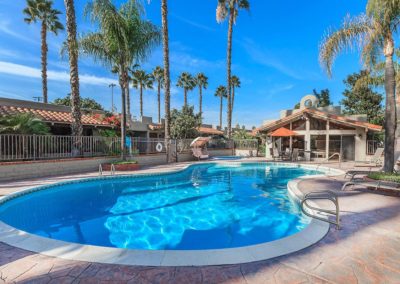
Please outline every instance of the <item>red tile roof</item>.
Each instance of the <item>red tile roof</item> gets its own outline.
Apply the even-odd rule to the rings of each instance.
[[[9,115],[21,113],[31,113],[45,122],[49,122],[69,124],[73,122],[72,117],[70,112],[64,111],[59,111],[22,107],[14,106],[0,105],[0,116],[4,116]],[[81,120],[83,125],[92,125],[109,126],[113,126],[108,122],[102,120],[91,114],[82,113],[82,117]]]
[[[305,113],[317,118],[320,118],[336,122],[355,127],[360,127],[365,128],[369,130],[376,131],[381,131],[383,126],[373,124],[366,122],[354,120],[347,117],[331,114],[315,109],[309,108],[305,109],[301,110],[281,119],[265,124],[258,128],[258,131],[267,131],[275,129],[280,127],[301,116]]]
[[[199,126],[198,130],[200,133],[210,135],[223,135],[223,131],[221,131],[217,129],[206,127],[202,127],[204,126],[200,127]]]

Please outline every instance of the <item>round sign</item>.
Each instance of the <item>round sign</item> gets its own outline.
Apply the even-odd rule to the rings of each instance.
[[[159,153],[160,152],[163,150],[163,146],[162,143],[159,142],[158,144],[157,142],[156,149]]]

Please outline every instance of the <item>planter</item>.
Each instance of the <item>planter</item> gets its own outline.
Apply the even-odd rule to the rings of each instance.
[[[132,163],[130,164],[114,164],[115,170],[116,171],[135,171],[140,169],[140,165],[136,163],[137,164]],[[111,171],[111,165],[113,164],[102,164],[102,167],[103,171]]]

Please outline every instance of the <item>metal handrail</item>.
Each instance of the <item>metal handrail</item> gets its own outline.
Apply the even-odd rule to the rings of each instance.
[[[301,202],[301,208],[303,213],[308,216],[328,223],[336,225],[336,229],[340,229],[340,213],[338,196],[332,191],[328,190],[321,192],[311,192],[305,195]],[[335,210],[331,210],[319,208],[311,205],[307,202],[309,200],[328,200],[332,202],[335,206]],[[309,213],[304,207],[305,205],[309,209],[320,212],[336,216],[335,221],[332,221],[328,218],[323,218],[313,214]]]
[[[113,164],[111,164],[110,175],[115,175],[115,165]]]
[[[99,164],[99,176],[102,176],[103,175],[103,171],[102,166],[103,165]]]

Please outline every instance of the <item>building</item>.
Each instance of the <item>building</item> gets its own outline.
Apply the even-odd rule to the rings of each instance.
[[[297,147],[303,158],[307,160],[327,160],[332,156],[337,158],[339,154],[342,160],[350,160],[363,161],[368,159],[368,154],[373,154],[376,147],[376,143],[369,143],[373,133],[383,131],[381,126],[368,123],[365,115],[357,115],[349,116],[342,113],[340,106],[317,107],[318,103],[318,99],[313,95],[308,95],[302,98],[299,109],[287,110],[282,110],[280,119],[265,122],[258,128],[258,132],[266,137],[266,158],[272,158],[275,149],[279,151],[289,151]],[[272,135],[275,130],[278,135]]]
[[[55,135],[70,135],[72,119],[71,112],[71,108],[67,106],[48,104],[37,102],[5,98],[0,98],[0,117],[22,113],[31,113],[49,125],[51,133]],[[96,136],[100,134],[98,130],[105,129],[119,129],[119,120],[117,115],[111,120],[104,111],[88,109],[82,109],[82,115],[81,119],[83,127],[83,136]],[[127,134],[133,137],[150,138],[165,138],[164,124],[164,120],[159,123],[154,123],[152,117],[144,116],[139,119],[128,120],[127,125]],[[212,127],[212,125],[203,125],[198,129],[201,136],[222,136],[223,132]]]

